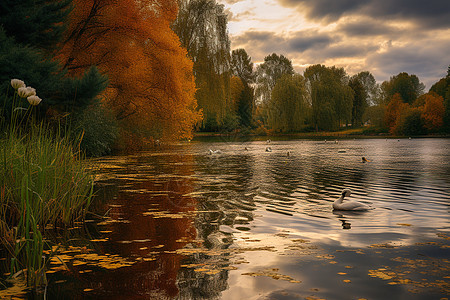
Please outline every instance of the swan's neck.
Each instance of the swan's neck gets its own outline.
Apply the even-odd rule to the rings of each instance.
[[[345,197],[343,193],[338,200],[337,199],[335,203],[340,204],[342,203]]]

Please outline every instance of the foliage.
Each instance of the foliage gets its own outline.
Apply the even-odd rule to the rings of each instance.
[[[13,38],[7,37],[4,31],[0,30],[0,66],[3,66],[0,70],[0,89],[4,91],[9,90],[9,83],[11,78],[20,78],[36,89],[44,100],[42,104],[38,109],[42,117],[49,108],[56,109],[63,112],[72,112],[77,110],[81,110],[92,102],[96,98],[98,94],[104,90],[107,84],[107,80],[105,76],[101,75],[96,68],[90,68],[81,78],[73,78],[66,76],[66,72],[60,69],[58,62],[50,59],[46,59],[37,49],[23,46],[14,42]],[[12,98],[8,98],[5,104],[6,112],[11,111],[12,103]]]
[[[178,38],[169,27],[177,14],[176,0],[157,2],[150,0],[143,1],[123,0],[74,0],[74,9],[70,16],[70,24],[57,55],[72,74],[79,74],[94,64],[103,72],[108,74],[110,83],[103,95],[105,99],[104,104],[112,110],[122,129],[122,134],[127,134],[132,127],[136,138],[143,140],[151,135],[155,138],[175,139],[191,137],[193,125],[200,119],[201,115],[196,109],[196,102],[194,98],[195,87],[192,69],[192,64],[186,56],[186,51],[181,48]]]
[[[441,79],[430,88],[430,92],[434,92],[443,97],[444,107],[445,110],[443,118],[443,130],[448,133],[450,133],[450,67],[449,65],[447,72],[447,76]]]
[[[353,78],[350,79],[357,80],[362,84],[364,91],[366,95],[366,99],[367,105],[374,105],[380,103],[380,88],[376,81],[374,77],[370,72],[366,71],[363,71],[359,73],[351,77]]]
[[[253,98],[253,89],[242,81],[241,77],[233,76],[231,79],[231,87],[230,91],[231,103],[231,108],[230,113],[237,115],[239,126],[242,127],[250,127],[252,124]]]
[[[90,203],[92,195],[93,179],[79,151],[74,150],[70,139],[52,131],[49,127],[42,123],[36,124],[27,119],[24,127],[19,127],[17,123],[23,120],[18,109],[13,117],[13,124],[0,124],[6,133],[0,137],[0,240],[2,245],[10,254],[11,275],[25,269],[28,285],[38,285],[45,282],[45,269],[47,261],[43,257],[43,251],[46,243],[43,238],[44,230],[50,225],[64,225],[68,226],[82,219]]]
[[[178,16],[172,26],[173,29],[180,39],[182,46],[186,48],[190,57],[194,63],[193,67],[197,92],[195,95],[199,106],[202,110],[204,115],[204,119],[200,126],[202,130],[206,130],[214,121],[221,127],[224,118],[231,109],[229,99],[231,71],[230,64],[230,43],[227,28],[227,16],[224,10],[224,6],[219,4],[214,0],[178,0],[179,10]]]
[[[406,72],[402,72],[397,75],[390,78],[390,80],[383,83],[382,88],[384,91],[386,98],[389,99],[397,93],[399,94],[405,103],[412,104],[419,96],[423,94],[425,86],[421,83],[416,75],[410,75]]]
[[[427,133],[424,120],[422,117],[422,113],[420,109],[416,108],[409,107],[403,111],[400,115],[395,126],[394,133],[400,135],[412,136],[423,135]]]
[[[409,106],[408,104],[403,102],[401,95],[397,93],[392,98],[389,102],[386,108],[385,115],[385,123],[386,125],[389,129],[391,134],[397,133],[397,128],[399,125],[399,119],[402,112],[406,110]]]
[[[443,97],[436,94],[432,92],[425,94],[425,102],[422,109],[421,108],[422,113],[422,117],[424,121],[424,127],[430,132],[436,132],[440,130],[443,125],[443,120],[445,113],[445,109],[444,104]]]
[[[283,55],[278,55],[275,53],[269,55],[264,58],[264,62],[257,67],[256,74],[256,85],[255,94],[257,101],[263,103],[267,103],[270,99],[272,91],[278,79],[280,79],[284,74],[293,75],[294,71],[291,61]]]
[[[368,105],[367,98],[368,100],[368,94],[366,90],[360,80],[356,77],[352,77],[349,82],[349,86],[353,91],[353,100],[352,113],[351,122],[353,127],[357,127],[362,125],[362,121],[363,115]]]
[[[338,130],[343,121],[350,120],[352,111],[353,94],[352,90],[348,85],[348,77],[343,68],[329,67],[322,65],[314,65],[307,68],[304,73],[307,88],[312,108],[312,122],[317,130]]]
[[[111,153],[116,142],[119,136],[119,129],[118,124],[111,110],[102,103],[96,103],[89,106],[74,118],[73,123],[75,136],[81,139],[80,144],[80,148],[89,156],[103,156]]]
[[[370,123],[371,125],[384,131],[383,129],[386,128],[385,123],[385,116],[386,106],[384,105],[375,105],[373,106],[369,106],[366,110],[364,115],[363,118],[364,121]]]
[[[251,60],[251,58],[244,49],[234,49],[231,54],[231,65],[232,71],[234,76],[238,76],[242,80],[244,84],[248,85],[254,82],[255,78],[255,75],[253,71],[253,63]]]
[[[298,74],[292,75],[284,74],[277,82],[272,91],[272,95],[268,107],[268,123],[270,127],[276,131],[289,132],[299,131],[303,126],[308,116],[309,107],[306,101],[305,88],[305,82],[304,77]]]
[[[240,126],[245,127],[252,127],[253,125],[253,118],[252,113],[253,115],[254,99],[254,93],[253,88],[247,85],[245,85],[239,96],[238,101],[237,110],[237,114],[239,118]]]
[[[71,9],[71,4],[72,0],[57,0],[53,1],[39,0],[2,0],[0,3],[0,23],[5,31],[7,36],[11,36],[15,37],[15,41],[23,45],[29,45],[38,48],[43,48],[49,50],[59,41],[65,29],[66,21],[68,15]]]

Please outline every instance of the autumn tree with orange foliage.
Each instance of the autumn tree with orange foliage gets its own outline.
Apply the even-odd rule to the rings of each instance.
[[[395,93],[389,102],[386,108],[385,115],[385,123],[387,127],[388,127],[391,134],[394,134],[397,130],[398,122],[400,118],[402,112],[406,110],[409,106],[407,103],[404,103],[399,93]]]
[[[425,103],[422,109],[422,117],[425,122],[425,126],[429,132],[437,132],[443,126],[444,122],[443,120],[445,112],[444,101],[443,97],[433,92],[430,92],[424,95],[425,99]]]
[[[121,126],[123,138],[128,137],[127,146],[139,144],[147,138],[179,139],[180,138],[191,138],[193,125],[201,119],[194,96],[196,90],[192,69],[192,63],[187,57],[187,52],[181,46],[178,38],[169,26],[177,16],[177,7],[176,0],[157,1],[153,0],[73,0],[74,8],[70,17],[71,21],[65,39],[61,45],[58,55],[70,72],[77,74],[94,65],[109,76],[110,84],[103,96],[105,104],[112,109]]]

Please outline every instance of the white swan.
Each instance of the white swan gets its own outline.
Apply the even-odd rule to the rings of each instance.
[[[220,154],[223,153],[219,150],[213,150],[209,149],[208,154],[211,155],[216,154]]]
[[[272,152],[272,151],[271,147],[266,147],[266,150],[264,151],[268,152]]]
[[[368,205],[355,201],[348,201],[344,202],[344,198],[350,196],[352,192],[348,189],[344,189],[339,199],[335,200],[333,204],[333,209],[336,210],[357,211],[365,211],[371,209]]]

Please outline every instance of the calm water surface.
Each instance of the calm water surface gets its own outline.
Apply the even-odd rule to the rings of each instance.
[[[83,238],[72,238],[73,247],[67,249],[64,259],[71,270],[49,274],[48,298],[142,299],[441,299],[450,295],[450,223],[450,139],[369,139],[365,140],[315,141],[309,140],[235,143],[225,142],[192,142],[136,155],[104,158],[99,160],[97,213],[107,217],[93,220]],[[370,205],[375,209],[360,213],[333,212],[331,204],[345,187],[352,190],[351,198]],[[208,149],[221,149],[221,154],[208,155]],[[368,158],[370,163],[361,163],[361,156]],[[270,145],[272,152],[264,151]]]

